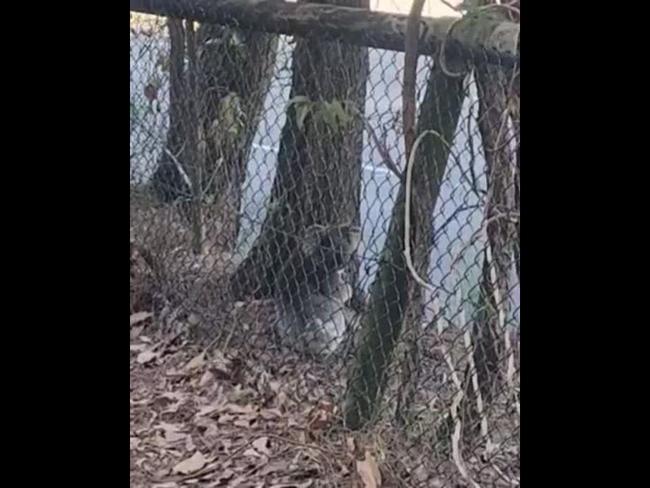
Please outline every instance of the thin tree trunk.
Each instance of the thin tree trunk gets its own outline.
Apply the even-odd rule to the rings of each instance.
[[[514,176],[514,199],[515,211],[517,215],[516,234],[516,241],[514,250],[515,258],[515,264],[518,278],[520,281],[520,188],[520,176],[521,172],[520,161],[520,102],[519,79],[519,68],[516,66],[515,76],[509,96],[509,111],[516,139],[516,151],[515,155],[516,163],[516,170]]]
[[[404,354],[400,363],[402,374],[398,394],[398,399],[396,407],[396,420],[406,427],[412,416],[412,407],[418,387],[420,368],[419,361],[420,355],[419,342],[422,332],[421,326],[424,313],[424,301],[425,294],[421,285],[410,279],[409,284],[409,299],[404,321],[404,332],[403,336]],[[413,254],[413,266],[420,277],[427,277],[429,273],[430,255],[433,244],[433,214],[440,191],[431,192],[429,181],[425,180],[423,184],[413,186],[415,191],[412,196],[417,230],[412,244]],[[444,173],[434,177],[443,179]]]
[[[170,126],[167,145],[153,178],[154,187],[160,199],[166,203],[177,201],[192,230],[192,249],[199,253],[206,244],[206,226],[212,234],[211,244],[215,243],[228,250],[234,247],[239,229],[239,213],[246,166],[272,76],[277,48],[277,36],[260,33],[249,33],[232,28],[203,24],[195,35],[193,22],[187,20],[185,29],[182,21],[171,18],[169,22],[170,40]]]
[[[512,223],[512,216],[518,191],[515,181],[515,163],[510,141],[512,132],[508,125],[508,100],[509,80],[498,67],[483,67],[476,70],[479,101],[479,127],[486,161],[487,191],[486,209],[487,227],[487,244],[491,256],[488,260],[488,249],[484,253],[482,276],[477,314],[473,318],[472,334],[473,354],[484,411],[487,415],[498,391],[503,385],[502,367],[508,352],[504,350],[505,318],[508,306],[509,280],[513,254],[517,241],[517,229]],[[469,385],[466,391],[471,392],[464,403],[464,437],[469,446],[479,431],[480,423],[476,393]],[[471,384],[469,371],[465,376],[466,385]]]
[[[486,251],[483,254],[483,260],[479,296],[479,305],[472,319],[471,333],[473,348],[473,359],[475,366],[479,389],[485,414],[490,411],[490,406],[494,399],[501,377],[500,361],[503,361],[503,344],[501,340],[502,335],[498,321],[498,305],[495,300],[494,287],[491,276],[491,264]],[[470,445],[471,441],[480,431],[480,418],[476,393],[471,385],[471,371],[467,368],[464,381],[467,401],[464,402],[464,436],[466,445]]]
[[[410,306],[409,293],[411,279],[407,269],[404,254],[404,214],[406,191],[402,183],[393,209],[387,238],[381,257],[377,276],[371,287],[369,312],[362,319],[361,341],[355,362],[352,366],[345,405],[345,419],[348,428],[359,429],[370,420],[378,408],[396,342],[400,334],[406,313]],[[445,140],[428,136],[419,147],[413,170],[414,187],[412,197],[415,204],[410,236],[412,244],[421,249],[428,249],[431,244],[432,209],[437,201],[450,153],[449,148],[452,143],[460,115],[463,97],[463,80],[449,78],[435,68],[430,75],[418,125],[417,134],[432,128]],[[428,258],[418,252],[416,258],[419,270],[425,277]],[[416,322],[419,313],[413,313],[413,318]],[[416,294],[415,300],[420,301]]]
[[[168,19],[168,26],[170,41],[169,68],[170,75],[169,114],[169,125],[166,144],[152,178],[152,183],[155,193],[162,202],[169,203],[182,199],[187,199],[190,195],[190,189],[188,183],[183,177],[181,171],[185,171],[183,159],[184,140],[185,90],[185,33],[182,20],[174,19]]]
[[[183,120],[185,145],[184,158],[191,184],[192,193],[191,204],[191,247],[194,255],[202,255],[205,242],[205,234],[202,204],[202,181],[203,169],[199,161],[198,144],[198,124],[197,89],[197,66],[196,39],[193,21],[185,21],[186,46],[188,61],[188,67],[186,81],[186,90],[184,99],[186,116]]]
[[[202,183],[203,193],[214,211],[211,227],[214,232],[213,241],[221,247],[231,251],[235,245],[240,225],[239,219],[243,184],[253,141],[261,118],[265,99],[272,79],[277,51],[278,39],[276,35],[247,31],[210,24],[202,24],[198,29],[199,59],[199,88],[201,148],[201,158],[203,169]]]

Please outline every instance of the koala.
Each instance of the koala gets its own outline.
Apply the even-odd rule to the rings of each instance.
[[[346,269],[355,255],[361,236],[360,229],[355,226],[344,226],[329,228],[314,226],[308,230],[295,255],[284,268],[276,287],[279,310],[279,326],[281,334],[304,351],[313,355],[332,354],[338,349],[344,338],[352,312],[347,306],[353,296],[353,291]]]

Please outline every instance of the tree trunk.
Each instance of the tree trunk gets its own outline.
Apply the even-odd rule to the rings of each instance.
[[[368,64],[367,49],[347,45],[337,42],[324,42],[298,38],[293,56],[293,75],[291,95],[292,102],[287,110],[287,119],[281,135],[277,172],[272,189],[270,208],[260,234],[249,254],[231,279],[233,295],[237,300],[247,295],[268,296],[273,293],[278,271],[294,252],[306,229],[315,224],[328,227],[354,223],[359,220],[360,189],[363,122],[357,114],[364,112]],[[355,114],[347,122],[331,124],[331,110],[328,104],[337,102],[351,106],[348,115]],[[350,4],[359,4],[359,0],[344,0]]]
[[[203,197],[207,198],[213,213],[210,225],[213,235],[211,241],[219,247],[230,251],[234,248],[239,230],[239,218],[243,183],[252,145],[262,114],[265,99],[274,71],[278,40],[276,35],[252,32],[210,24],[202,24],[199,28],[197,35],[199,49],[198,72],[200,119],[202,177],[201,182]]]
[[[410,308],[409,289],[414,292],[404,256],[404,214],[406,191],[402,183],[393,209],[387,238],[381,257],[377,276],[371,287],[369,312],[362,319],[362,341],[358,349],[355,363],[352,367],[345,408],[346,425],[354,430],[360,428],[370,420],[377,408],[385,385],[394,347],[401,331],[406,311]],[[417,134],[432,128],[445,140],[429,136],[420,144],[413,169],[413,187],[412,198],[414,203],[410,237],[413,248],[430,249],[432,236],[432,210],[438,197],[450,154],[449,148],[452,143],[460,115],[463,97],[463,78],[448,78],[435,68],[430,76],[418,123]],[[427,276],[428,257],[418,251],[416,255],[416,265],[422,276]],[[413,298],[418,301],[419,289]],[[418,313],[414,313],[413,320],[417,320]]]
[[[403,347],[404,354],[400,361],[401,376],[395,414],[397,421],[402,425],[407,426],[412,416],[411,408],[414,402],[419,380],[419,360],[420,356],[419,347],[419,341],[422,331],[421,325],[424,312],[424,289],[415,280],[409,279],[409,297],[404,320]],[[413,266],[420,277],[427,277],[429,272],[430,255],[433,244],[433,214],[437,200],[439,186],[434,186],[436,190],[432,193],[430,184],[425,180],[425,185],[415,184],[412,196],[416,225],[416,231],[412,244]],[[442,179],[444,175],[444,168],[440,168],[443,173],[434,177]]]
[[[520,120],[520,105],[519,76],[519,68],[517,65],[514,75],[516,78],[512,84],[512,88],[509,94],[509,110],[511,119],[513,124],[513,128],[516,139],[516,152],[515,156],[516,162],[516,169],[514,177],[514,198],[515,212],[517,213],[516,236],[516,241],[514,251],[516,271],[518,279],[520,280],[520,188]]]
[[[514,198],[515,212],[517,213],[516,234],[516,240],[514,250],[515,263],[518,280],[520,280],[520,208],[520,176],[521,172],[520,163],[520,120],[519,116],[520,110],[520,100],[519,91],[517,88],[511,95],[510,105],[511,107],[510,112],[513,125],[517,140],[516,143],[516,152],[515,156],[516,162],[516,171],[514,177]]]
[[[187,180],[183,176],[181,172],[185,171],[182,152],[184,147],[183,140],[184,125],[185,79],[184,61],[185,57],[185,33],[182,20],[174,19],[168,19],[168,26],[170,41],[169,68],[170,77],[169,110],[169,126],[165,147],[152,178],[152,185],[157,196],[164,203],[174,202],[181,198],[186,199],[190,197],[190,188]]]
[[[185,30],[181,21],[173,18],[169,20],[170,44],[170,125],[167,145],[153,178],[154,189],[163,203],[177,202],[192,231],[192,247],[197,254],[206,244],[206,230],[212,233],[209,243],[218,245],[223,249],[232,250],[238,234],[241,191],[252,144],[262,113],[264,101],[273,74],[278,36],[259,33],[252,33],[203,23],[195,35],[193,22],[187,20]]]
[[[183,120],[183,133],[185,147],[183,151],[183,157],[185,161],[190,182],[192,196],[190,203],[191,209],[190,213],[191,221],[191,245],[193,253],[197,255],[202,254],[205,240],[202,200],[202,169],[200,164],[198,146],[198,130],[197,69],[196,39],[193,21],[185,21],[186,45],[188,64],[188,70],[186,80],[186,90],[184,98],[185,116]]]
[[[504,350],[505,318],[508,307],[509,279],[512,263],[513,252],[517,250],[517,226],[512,224],[518,193],[518,188],[515,155],[511,147],[512,129],[508,126],[509,108],[508,104],[510,81],[499,67],[477,67],[476,74],[479,102],[479,126],[486,163],[487,196],[486,201],[487,235],[487,248],[484,254],[483,267],[477,315],[473,318],[472,334],[473,354],[483,406],[486,415],[499,389],[503,386],[502,367],[509,352]],[[464,437],[468,444],[478,432],[479,422],[476,393],[469,385],[466,391],[471,392],[464,403],[465,420]],[[465,376],[467,386],[471,381],[469,371]],[[518,272],[518,255],[516,261]],[[491,256],[488,260],[488,249]]]
[[[494,287],[491,276],[490,261],[485,250],[483,257],[481,280],[479,289],[478,306],[472,320],[471,334],[473,347],[473,359],[483,406],[483,412],[487,415],[498,388],[501,376],[500,363],[503,359],[504,348],[501,340],[502,336],[498,319],[498,305],[495,300]],[[476,393],[471,383],[471,371],[467,368],[464,377],[465,392],[463,426],[465,445],[469,447],[480,431],[480,415]]]

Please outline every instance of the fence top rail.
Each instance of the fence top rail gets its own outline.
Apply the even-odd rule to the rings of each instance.
[[[130,11],[263,31],[271,33],[309,37],[317,37],[322,40],[344,40],[350,43],[370,47],[403,52],[408,15],[371,11],[365,9],[312,3],[291,3],[280,0],[130,0]],[[483,16],[461,19],[456,17],[422,18],[420,24],[419,53],[425,55],[435,54],[444,42],[445,55],[450,59],[497,64],[505,68],[512,68],[519,63],[519,24],[492,17]]]

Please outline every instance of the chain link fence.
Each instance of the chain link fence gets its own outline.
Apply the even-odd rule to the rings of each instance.
[[[231,479],[196,478],[201,486],[310,486],[405,486],[519,486],[519,122],[518,57],[456,45],[457,55],[420,55],[417,68],[417,143],[409,170],[405,161],[401,106],[404,53],[320,36],[294,36],[252,29],[245,23],[212,24],[132,12],[130,42],[131,315],[151,314],[158,337],[185,337],[211,354],[242,364],[241,385],[264,376],[273,394],[245,401],[286,414],[307,412],[308,425],[297,438],[290,426],[271,435],[293,439],[294,446],[323,458],[309,476],[274,483],[270,477],[224,465],[219,470],[235,470]]]

